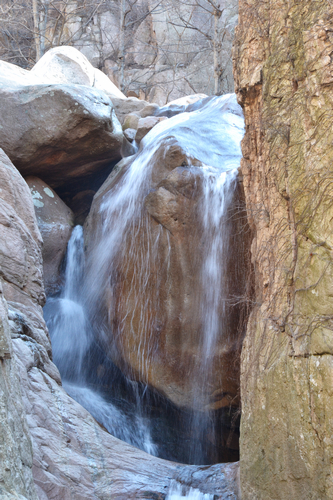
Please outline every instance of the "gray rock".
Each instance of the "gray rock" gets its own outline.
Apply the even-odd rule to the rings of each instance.
[[[225,464],[209,467],[186,466],[156,458],[113,437],[104,430],[85,409],[68,396],[64,390],[51,376],[40,370],[30,344],[20,339],[14,339],[13,343],[21,381],[23,397],[33,445],[33,473],[40,500],[125,500],[139,498],[164,498],[171,483],[178,480],[189,486],[193,484],[203,492],[220,494],[219,498],[236,499],[238,464]]]
[[[61,186],[74,179],[86,176],[110,162],[121,158],[121,149],[123,138],[122,129],[113,109],[112,103],[105,93],[85,86],[71,85],[47,85],[23,86],[0,75],[0,144],[23,176],[32,175],[40,176],[53,187]]]
[[[136,136],[137,130],[132,128],[128,128],[124,131],[124,135],[129,142],[133,142],[134,141]]]
[[[135,139],[138,144],[149,131],[159,123],[165,117],[159,118],[153,116],[149,116],[144,118],[140,118],[139,122],[138,123]]]
[[[0,498],[6,500],[12,500],[16,499],[23,500],[38,500],[32,474],[32,446],[21,394],[20,382],[17,371],[17,366],[13,354],[8,317],[7,305],[3,295],[1,276],[0,278],[0,419],[1,427],[0,450]]]
[[[141,118],[145,118],[154,115],[158,112],[159,108],[160,107],[156,104],[152,103],[153,104],[149,104],[143,108],[140,112],[140,114]]]
[[[73,47],[69,46],[60,46],[52,49],[45,53],[41,59],[37,62],[30,72],[30,76],[39,79],[39,83],[64,84],[74,84],[92,86],[112,96],[123,99],[127,98],[106,75],[98,69],[93,67],[84,54]]]
[[[113,97],[111,97],[112,102],[118,119],[123,126],[125,118],[128,114],[133,113],[139,114],[142,109],[147,106],[147,102],[134,97],[130,97],[125,100]]]
[[[60,268],[66,252],[67,244],[71,235],[74,223],[74,215],[71,210],[49,186],[40,179],[36,177],[27,177],[26,180],[31,192],[38,224],[43,240],[43,263],[45,290],[47,294],[53,294],[60,290],[61,282],[61,272]]]
[[[138,114],[134,113],[130,113],[124,117],[123,129],[124,131],[127,129],[137,129],[140,117]]]
[[[0,149],[0,176],[1,180],[0,197],[0,274],[8,284],[20,293],[38,304],[44,304],[45,296],[43,282],[41,246],[42,248],[42,239],[36,221],[30,191],[24,180],[5,154]]]

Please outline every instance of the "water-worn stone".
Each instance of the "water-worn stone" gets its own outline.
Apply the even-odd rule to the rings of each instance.
[[[108,434],[81,406],[68,396],[62,387],[59,372],[50,359],[51,352],[47,329],[43,319],[40,305],[44,300],[42,277],[41,239],[34,210],[33,200],[27,184],[4,153],[0,150],[0,222],[2,234],[0,241],[0,417],[1,423],[0,456],[0,496],[6,500],[99,500],[149,498],[165,498],[171,484],[175,481],[189,487],[194,486],[204,493],[215,494],[221,499],[238,499],[238,464],[220,465],[210,467],[183,466],[151,456],[120,441]],[[10,299],[8,308],[5,298]]]
[[[139,120],[140,120],[140,116],[138,114],[134,113],[130,113],[124,117],[123,129],[124,131],[127,129],[137,129]]]
[[[45,291],[48,295],[57,293],[60,289],[61,285],[61,265],[65,255],[67,246],[74,224],[74,215],[71,210],[47,184],[37,177],[26,177],[26,181],[30,189],[32,196],[39,229],[43,239],[43,264]]]
[[[133,142],[135,139],[137,131],[136,129],[128,128],[124,131],[124,135],[129,142]]]
[[[5,152],[24,176],[31,175],[41,176],[44,181],[55,187],[64,185],[74,179],[81,178],[99,170],[112,161],[120,159],[123,137],[122,130],[109,97],[101,91],[84,86],[70,85],[49,85],[45,84],[25,86],[21,85],[20,81],[8,79],[2,74],[0,80],[0,106],[2,111],[0,117],[0,143]]]
[[[127,98],[126,100],[112,97],[112,101],[117,117],[121,124],[123,125],[127,115],[134,113],[139,114],[142,109],[148,104],[146,101],[142,100],[132,97]]]
[[[33,205],[29,188],[19,173],[4,152],[0,149],[0,176],[1,180],[0,197],[0,273],[9,286],[16,289],[21,295],[33,300],[38,304],[44,304],[45,298],[43,282],[41,250],[42,240],[35,218]]]
[[[165,497],[173,480],[180,481],[185,485],[198,487],[202,492],[216,494],[221,499],[237,499],[238,482],[237,478],[238,464],[225,464],[209,467],[186,466],[156,458],[113,437],[104,430],[85,409],[68,396],[62,387],[57,384],[50,375],[42,371],[38,366],[31,342],[18,338],[13,341],[21,383],[23,399],[29,424],[33,447],[33,471],[35,483],[40,500],[110,500],[116,498],[120,500],[143,498],[149,499]]]
[[[143,118],[149,117],[155,115],[155,113],[157,113],[159,109],[159,107],[157,104],[151,103],[153,104],[148,104],[140,111],[140,115],[142,119]]]
[[[332,185],[333,134],[332,130],[333,82],[332,44],[333,10],[331,1],[310,2],[306,1],[276,2],[253,0],[249,2],[240,0],[240,17],[234,52],[234,71],[238,98],[244,109],[246,124],[246,134],[242,146],[244,158],[241,165],[249,220],[255,235],[252,244],[252,257],[255,269],[256,287],[255,306],[249,322],[242,356],[241,485],[243,500],[288,500],[333,499],[332,459],[333,455],[333,399],[332,285],[333,275],[332,248],[333,189]]]
[[[32,200],[28,186],[5,154],[0,150],[0,305],[0,392],[1,438],[0,448],[1,460],[0,474],[1,478],[1,497],[16,498],[33,500],[37,498],[32,477],[32,449],[25,411],[22,401],[20,383],[13,354],[10,328],[15,325],[16,334],[27,335],[31,326],[34,330],[35,344],[39,341],[45,362],[49,369],[51,362],[48,355],[50,343],[45,323],[41,315],[41,306],[45,299],[42,277],[41,238],[35,217]],[[6,299],[16,301],[15,305],[11,301],[9,313]],[[57,374],[56,367],[51,373]]]

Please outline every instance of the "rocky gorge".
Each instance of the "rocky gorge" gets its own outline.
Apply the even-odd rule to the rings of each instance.
[[[71,46],[51,49],[30,72],[0,61],[0,166],[1,386],[0,494],[3,498],[50,499],[176,498],[217,499],[333,499],[331,462],[332,386],[331,345],[331,192],[330,151],[332,8],[329,2],[241,2],[233,52],[236,95],[217,97],[193,96],[161,106],[124,95]]]
[[[199,467],[203,464],[239,458],[237,426],[240,335],[237,328],[239,310],[225,315],[227,336],[212,359],[209,353],[211,395],[207,395],[193,383],[194,367],[200,354],[200,336],[192,334],[201,328],[196,303],[187,297],[195,284],[195,295],[205,293],[196,269],[202,257],[192,261],[196,243],[195,233],[203,231],[201,216],[203,200],[217,178],[214,168],[222,161],[225,166],[222,185],[230,171],[239,165],[243,121],[241,111],[233,96],[222,97],[216,102],[209,97],[196,96],[175,102],[165,108],[122,95],[111,82],[103,82],[86,58],[70,46],[49,51],[30,72],[1,61],[1,162],[2,238],[1,257],[4,369],[13,375],[4,375],[3,409],[8,427],[3,443],[2,495],[6,498],[137,498],[164,498],[173,491],[196,492],[204,495],[236,498],[238,465],[228,464]],[[215,116],[215,159],[205,174],[210,157],[199,135],[189,143],[188,132],[202,116]],[[239,248],[239,264],[225,263],[237,271],[242,282],[246,246],[239,239],[244,223],[231,228],[219,216],[215,225],[230,236],[230,244]],[[231,191],[214,195],[234,219],[243,209],[242,192],[230,173]],[[132,282],[148,266],[142,282],[133,287]],[[230,368],[215,380],[220,362]],[[135,247],[130,245],[138,223],[144,230],[135,237]],[[185,465],[160,459],[154,455],[197,465]],[[145,255],[141,253],[147,244],[156,247]],[[109,197],[110,205],[107,214],[102,206]],[[130,224],[122,242],[121,228]],[[215,484],[221,470],[226,480]],[[142,169],[141,179],[130,172]],[[221,129],[226,139],[221,152]],[[156,336],[144,339],[146,329]],[[134,177],[129,189],[124,179]],[[127,193],[122,203],[119,189]],[[117,240],[122,252],[116,256]],[[104,226],[109,217],[113,225]],[[151,315],[160,302],[161,309]],[[125,132],[135,130],[132,138]]]

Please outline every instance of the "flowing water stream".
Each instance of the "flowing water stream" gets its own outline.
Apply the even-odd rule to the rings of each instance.
[[[164,147],[165,153],[176,144],[184,150],[189,160],[188,169],[200,169],[202,195],[200,205],[200,239],[203,251],[198,270],[200,285],[200,311],[202,327],[199,356],[189,370],[189,378],[192,384],[193,411],[189,413],[187,445],[191,463],[201,463],[206,460],[205,443],[207,434],[214,435],[216,423],[212,417],[208,395],[213,375],[212,361],[218,340],[227,333],[225,308],[228,301],[228,288],[223,285],[228,271],[228,262],[230,223],[227,216],[235,192],[237,173],[241,157],[240,144],[244,130],[242,112],[232,94],[207,100],[190,112],[184,112],[160,123],[145,137],[135,158],[113,186],[104,196],[99,211],[103,223],[98,243],[85,262],[83,230],[79,225],[74,229],[68,246],[64,287],[60,297],[49,298],[45,307],[45,315],[52,341],[54,360],[60,370],[66,391],[83,406],[112,434],[154,455],[161,455],[161,446],[152,435],[152,421],[144,406],[145,382],[149,382],[150,362],[157,344],[152,341],[152,335],[158,323],[161,307],[158,287],[151,292],[147,286],[153,271],[159,264],[161,242],[164,234],[168,247],[165,252],[165,266],[170,265],[170,246],[169,233],[162,225],[153,234],[148,213],[142,209],[146,197],[152,189],[154,173],[153,168],[155,154]],[[93,348],[95,353],[109,341],[110,335],[115,338],[128,335],[138,339],[135,355],[137,359],[136,370],[141,373],[141,384],[122,380],[123,388],[120,392],[115,389],[119,377],[115,374],[114,394],[109,394],[88,375]],[[119,313],[115,299],[116,291],[112,282],[125,248],[126,255],[125,269],[133,268],[133,290],[125,303],[126,314]],[[195,491],[185,492],[175,484],[167,499],[188,498],[210,500],[210,496]],[[108,295],[109,315],[120,315],[116,330],[110,332],[110,325],[101,312],[101,306]],[[124,404],[124,392],[130,391],[130,403]],[[144,247],[137,245],[139,234],[143,234]],[[111,373],[119,374],[119,370],[110,362]],[[208,408],[206,412],[194,410],[198,406]],[[102,362],[97,360],[98,370]],[[132,313],[132,322],[127,320]],[[130,325],[133,331],[125,330]]]

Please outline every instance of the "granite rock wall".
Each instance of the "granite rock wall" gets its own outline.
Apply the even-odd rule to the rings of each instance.
[[[249,221],[253,229],[252,256],[255,273],[256,297],[243,348],[242,365],[241,481],[243,500],[333,499],[332,463],[333,449],[332,435],[333,419],[332,395],[333,391],[332,293],[333,261],[332,215],[333,145],[332,139],[333,69],[332,59],[333,43],[333,9],[330,1],[292,1],[241,0],[239,21],[234,48],[234,72],[237,97],[245,112],[246,133],[242,146],[244,158],[241,166]]]

